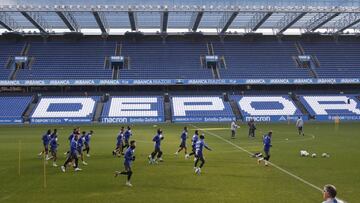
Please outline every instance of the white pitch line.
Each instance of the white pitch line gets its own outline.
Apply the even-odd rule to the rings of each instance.
[[[270,165],[281,171],[286,174],[287,174],[292,177],[305,184],[321,192],[323,192],[323,189],[311,183],[296,175],[282,168],[271,162],[268,162]],[[192,124],[189,124],[196,128],[214,136],[235,147],[240,150],[249,154],[250,155],[254,155],[251,152],[237,145],[232,142],[231,142],[216,134],[202,129]]]

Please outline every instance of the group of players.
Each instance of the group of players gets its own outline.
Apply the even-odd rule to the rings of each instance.
[[[67,157],[65,163],[61,167],[61,171],[65,172],[68,165],[72,164],[75,170],[75,171],[79,171],[83,170],[78,166],[78,159],[80,158],[84,166],[88,164],[85,162],[83,152],[86,152],[86,156],[90,158],[90,143],[91,137],[94,133],[91,129],[87,134],[84,130],[81,134],[80,132],[80,128],[76,127],[73,131],[68,138],[70,145],[70,150],[64,153]],[[44,155],[46,161],[53,159],[53,166],[58,167],[57,162],[56,164],[57,158],[57,153],[59,144],[58,143],[58,139],[57,128],[52,131],[49,129],[42,137],[42,141],[44,149],[39,153],[39,157],[40,156]]]

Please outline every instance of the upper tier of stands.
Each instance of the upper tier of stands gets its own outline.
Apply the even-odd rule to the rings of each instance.
[[[85,40],[77,42],[61,41],[52,41],[46,42],[28,41],[28,51],[26,55],[34,59],[30,69],[18,70],[14,75],[16,80],[57,79],[113,79],[113,70],[105,68],[105,57],[115,55],[116,45],[121,46],[121,55],[128,58],[128,67],[119,71],[119,79],[215,79],[212,70],[202,67],[200,58],[208,53],[207,42],[196,42],[185,40],[171,40],[164,42],[160,40],[128,41],[94,41]],[[212,42],[214,54],[224,58],[226,67],[219,68],[219,75],[221,79],[276,78],[312,78],[309,69],[297,67],[292,57],[298,55],[295,45],[295,41],[256,41],[250,42],[231,40],[223,42],[216,41]],[[349,78],[360,77],[360,42],[340,42],[336,43],[331,41],[307,42],[301,42],[306,54],[316,55],[321,66],[315,69],[319,78]],[[10,78],[12,69],[4,67],[11,56],[21,55],[21,51],[25,46],[25,42],[2,42],[0,44],[0,80],[6,80]]]
[[[307,55],[308,54],[315,55],[318,59],[320,63],[320,67],[316,69],[318,76],[324,78],[344,78],[348,77],[351,78],[360,76],[360,43],[355,41],[347,42],[301,42],[304,48]]]
[[[225,57],[227,69],[220,69],[220,77],[223,78],[235,79],[240,78],[310,78],[309,70],[297,67],[291,56],[299,55],[296,50],[294,41],[288,42],[279,42],[275,41],[269,42],[250,42],[230,41],[226,41],[223,43],[218,42],[214,43],[214,51],[216,55]]]
[[[91,41],[71,42],[57,41],[55,42],[31,42],[28,55],[31,57],[35,57],[31,70],[20,70],[17,75],[16,79],[111,79],[112,75],[112,70],[104,68],[105,61],[105,57],[114,55],[115,51],[116,43],[111,41]]]
[[[6,67],[6,65],[9,59],[9,57],[14,56],[19,56],[21,53],[22,48],[24,47],[24,43],[23,42],[19,43],[9,42],[5,42],[1,41],[0,44],[0,80],[8,80],[11,72],[11,69]]]

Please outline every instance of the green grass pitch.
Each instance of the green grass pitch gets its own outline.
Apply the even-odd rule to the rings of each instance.
[[[91,150],[91,157],[86,159],[88,166],[79,165],[84,171],[75,173],[72,169],[63,174],[59,168],[52,167],[50,160],[46,168],[46,188],[44,188],[44,163],[37,155],[41,149],[41,135],[49,128],[59,129],[59,156],[58,165],[63,164],[65,158],[63,153],[68,150],[67,138],[74,126],[0,126],[0,202],[19,202],[23,203],[54,202],[148,202],[180,202],[265,202],[269,203],[292,202],[312,203],[322,201],[322,192],[302,182],[273,166],[266,167],[257,164],[256,160],[235,146],[239,146],[252,152],[262,152],[261,135],[269,129],[273,130],[273,144],[271,161],[278,166],[320,188],[325,184],[331,183],[337,187],[340,198],[350,202],[357,202],[360,196],[356,189],[360,189],[360,133],[360,125],[356,123],[342,123],[337,126],[332,123],[310,123],[305,125],[305,137],[298,136],[294,124],[258,124],[257,139],[247,139],[247,127],[242,125],[237,134],[237,139],[230,139],[229,124],[193,124],[205,130],[206,142],[214,151],[205,151],[206,162],[201,175],[194,175],[193,159],[185,160],[183,152],[177,156],[173,155],[180,143],[180,134],[184,124],[158,124],[163,130],[165,138],[162,143],[162,149],[164,153],[164,162],[157,165],[149,165],[147,157],[153,148],[152,138],[157,130],[153,125],[133,125],[133,139],[137,140],[136,160],[133,164],[132,188],[125,187],[125,176],[114,178],[113,171],[123,169],[123,158],[115,158],[111,155],[120,125],[82,125],[81,130],[94,130],[96,134],[92,137]],[[298,152],[302,149],[317,153],[318,158],[300,157]],[[189,139],[193,134],[195,128],[189,124]],[[20,175],[18,174],[19,162],[19,141],[21,141],[20,164]],[[329,153],[331,158],[320,158],[323,152]],[[233,145],[214,135],[220,136],[236,145]],[[190,139],[187,145],[190,149]]]

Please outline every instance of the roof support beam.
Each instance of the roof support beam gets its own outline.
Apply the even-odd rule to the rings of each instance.
[[[168,23],[168,19],[169,13],[168,11],[164,11],[162,14],[161,19],[161,32],[167,32]]]
[[[255,14],[247,25],[247,32],[254,32],[261,27],[261,25],[274,13],[272,12],[267,12],[269,13],[263,12],[260,13],[260,12]]]
[[[318,13],[308,21],[306,22],[304,27],[307,32],[313,32],[318,29],[320,28],[333,19],[339,15],[341,14],[339,13]]]
[[[109,29],[106,19],[104,15],[104,13],[96,11],[92,11],[92,12],[99,27],[102,33],[103,34],[107,34]]]
[[[332,29],[336,30],[335,33],[336,34],[338,34],[344,32],[345,30],[350,28],[359,23],[360,23],[360,13],[349,13],[334,23],[334,27]]]
[[[137,16],[135,12],[131,11],[129,11],[128,13],[131,29],[132,31],[136,31],[138,29],[137,27],[138,23],[137,20]]]
[[[69,12],[63,11],[58,11],[56,12],[57,14],[62,20],[68,28],[72,31],[79,31],[80,29],[80,27],[73,15]]]
[[[194,13],[193,14],[191,18],[190,27],[189,25],[189,30],[193,30],[191,31],[196,32],[198,28],[204,13],[203,11],[198,11],[200,12]]]
[[[47,33],[46,28],[50,29],[50,28],[47,24],[45,20],[40,16],[38,12],[31,12],[21,11],[21,14],[28,20],[42,33]]]
[[[276,26],[275,26],[278,30],[277,34],[282,34],[284,32],[293,25],[304,16],[306,15],[306,12],[301,12],[303,13],[288,13],[278,22]]]
[[[0,25],[2,26],[9,31],[12,31],[20,29],[20,27],[16,22],[8,13],[4,12],[0,12]]]
[[[238,11],[231,13],[231,15],[229,16],[230,13],[226,12],[221,19],[218,27],[219,28],[223,27],[222,28],[220,32],[221,34],[225,33],[232,23],[239,13]]]

